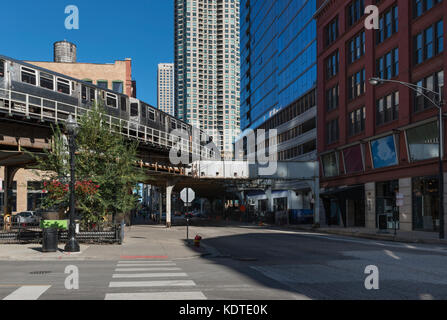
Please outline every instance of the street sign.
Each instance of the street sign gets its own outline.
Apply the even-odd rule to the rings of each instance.
[[[404,205],[404,195],[401,193],[397,193],[396,196],[396,206],[399,207],[403,207]]]
[[[186,204],[188,204],[192,202],[195,198],[195,193],[192,189],[188,188],[186,188],[182,190],[180,194],[181,200]]]

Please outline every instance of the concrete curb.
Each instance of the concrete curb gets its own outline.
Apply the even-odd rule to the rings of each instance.
[[[422,244],[438,244],[447,245],[447,240],[429,239],[415,239],[391,235],[393,234],[387,235],[376,234],[353,232],[341,230],[323,230],[316,228],[290,227],[286,227],[287,229],[292,230],[296,230],[317,233],[346,236],[373,240],[377,240],[395,242],[405,243]]]

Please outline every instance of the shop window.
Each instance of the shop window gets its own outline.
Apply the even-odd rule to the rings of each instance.
[[[362,172],[364,171],[364,167],[363,154],[361,145],[357,145],[343,150],[343,154],[346,174],[350,174],[355,173]]]
[[[392,180],[394,181],[381,182],[376,184],[376,217],[377,227],[379,227],[380,216],[385,216],[386,221],[388,229],[394,229],[394,222],[396,219],[396,229],[399,229],[399,210],[396,204],[396,196],[399,189],[399,180]]]
[[[427,124],[413,128],[409,129],[406,131],[408,146],[410,157],[410,162],[420,161],[439,157],[439,129],[438,122],[432,122]]]
[[[439,177],[418,177],[412,179],[413,201],[412,200],[413,212],[413,229],[421,231],[438,231],[440,226],[439,213]]]

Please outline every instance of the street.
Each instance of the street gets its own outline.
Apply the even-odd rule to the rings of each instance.
[[[239,300],[354,299],[409,299],[414,300],[447,299],[447,274],[445,267],[447,260],[447,247],[428,245],[412,245],[293,231],[279,230],[249,226],[190,226],[190,234],[201,234],[206,251],[197,251],[185,245],[186,227],[180,226],[168,230],[158,226],[139,226],[130,228],[127,233],[128,241],[122,246],[89,246],[78,256],[55,256],[45,262],[45,254],[33,250],[32,258],[20,257],[15,262],[13,258],[0,262],[0,299],[61,300],[166,300]],[[380,290],[367,290],[364,285],[366,277],[365,268],[370,265],[378,266]],[[66,290],[65,279],[70,275],[65,273],[66,266],[75,266],[79,271],[79,290]],[[8,247],[3,245],[1,251]]]
[[[178,226],[168,230],[159,226],[134,226],[127,231],[127,242],[122,246],[86,246],[79,256],[66,256],[60,253],[47,259],[44,254],[34,249],[31,254],[4,259],[4,253],[8,246],[2,246],[0,252],[0,289],[0,299],[62,300],[157,300],[203,300],[236,300],[357,299],[407,299],[416,300],[447,299],[447,247],[432,245],[412,245],[346,237],[241,225],[225,226],[190,226],[190,235],[200,234],[204,239],[201,251],[185,245],[186,227]],[[378,290],[366,290],[365,285],[365,268],[370,265],[378,266],[380,286]],[[65,272],[66,266],[75,266],[79,271],[79,290],[66,290],[65,281],[68,276]]]

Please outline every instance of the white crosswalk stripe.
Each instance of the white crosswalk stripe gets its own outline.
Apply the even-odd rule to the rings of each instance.
[[[110,290],[115,290],[106,294],[105,300],[204,300],[208,298],[200,291],[190,290],[197,285],[193,280],[183,279],[188,277],[188,273],[182,272],[181,268],[177,267],[175,262],[168,260],[153,260],[149,261],[135,260],[124,260],[118,262],[115,272],[112,277],[114,280],[109,283]],[[139,292],[119,292],[119,289],[131,291],[132,288]]]
[[[52,286],[22,286],[3,299],[4,300],[36,300]]]

